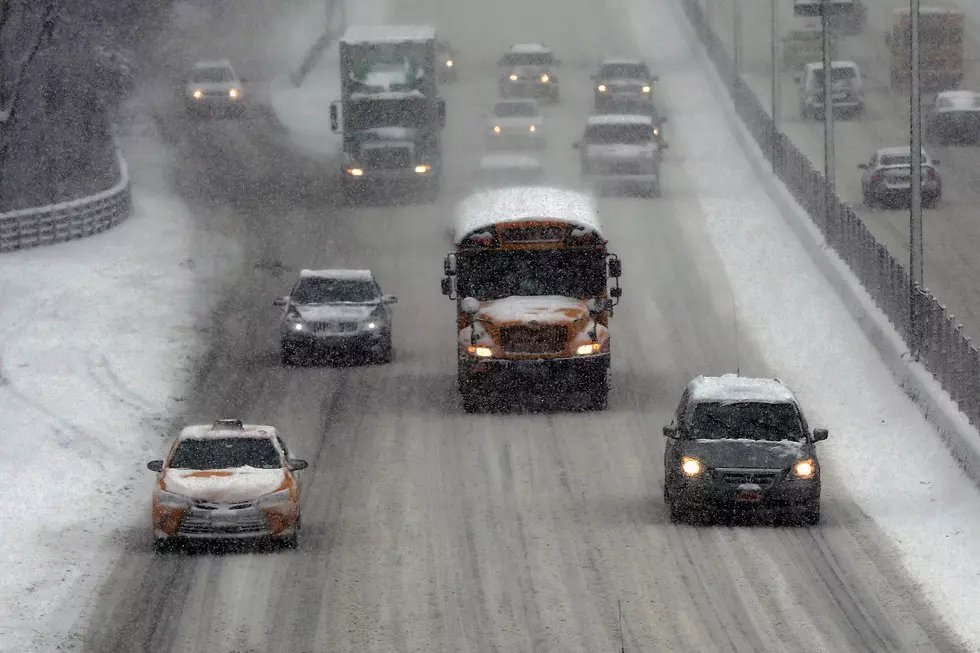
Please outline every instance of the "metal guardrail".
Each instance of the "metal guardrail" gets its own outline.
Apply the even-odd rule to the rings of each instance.
[[[837,196],[833,196],[832,206],[826,207],[825,178],[785,134],[779,132],[763,105],[744,81],[735,74],[735,66],[703,13],[698,0],[678,0],[728,90],[738,114],[768,160],[774,172],[819,228],[829,244],[848,266],[903,338],[910,351],[938,381],[974,426],[980,426],[980,351],[963,332],[963,328],[939,301],[926,289],[910,289],[908,272],[873,235],[858,215]],[[910,307],[919,318],[914,334],[909,327]]]
[[[44,207],[26,209],[0,214],[0,253],[51,244],[86,237],[106,230],[129,218],[131,206],[131,192],[128,165],[117,144],[116,153],[119,170],[119,180],[112,188],[92,196]]]

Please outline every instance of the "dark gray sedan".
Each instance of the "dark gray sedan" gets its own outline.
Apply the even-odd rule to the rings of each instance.
[[[814,443],[828,439],[826,429],[810,430],[794,394],[779,380],[744,377],[732,374],[719,377],[698,377],[687,386],[678,405],[673,422],[662,430],[666,436],[664,501],[669,505],[671,520],[675,522],[712,513],[773,512],[789,516],[799,523],[813,525],[820,521],[821,470]]]

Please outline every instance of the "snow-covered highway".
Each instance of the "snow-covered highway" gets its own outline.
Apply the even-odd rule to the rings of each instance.
[[[131,445],[120,437],[112,448],[131,468],[88,471],[78,487],[132,478],[133,490],[98,520],[91,550],[60,550],[93,563],[93,581],[38,605],[20,597],[15,650],[231,652],[254,651],[596,651],[619,649],[617,601],[629,626],[628,651],[968,651],[980,645],[980,622],[970,611],[980,598],[980,497],[885,368],[768,198],[730,132],[724,100],[672,0],[540,1],[408,0],[387,6],[361,1],[357,18],[379,22],[431,22],[467,55],[461,82],[446,89],[449,183],[437,204],[347,209],[339,203],[334,162],[291,146],[322,134],[280,107],[280,125],[261,110],[240,123],[187,124],[169,93],[146,92],[163,134],[172,140],[174,186],[211,240],[181,244],[158,238],[159,247],[188,247],[196,266],[240,260],[210,304],[185,288],[177,296],[214,310],[204,359],[178,418],[188,423],[228,415],[277,425],[311,467],[305,472],[304,539],[297,552],[153,555],[147,516],[152,475],[141,466],[166,446],[157,429],[135,427]],[[617,343],[609,411],[593,413],[465,415],[455,398],[454,306],[438,292],[450,212],[481,149],[483,118],[496,93],[493,63],[507,46],[519,41],[544,41],[564,60],[562,104],[546,109],[552,140],[542,158],[555,183],[578,184],[577,160],[571,148],[591,107],[590,68],[607,54],[643,54],[659,72],[668,123],[665,191],[659,200],[604,198],[600,205],[612,249],[624,259],[624,295],[611,328]],[[811,529],[671,525],[662,501],[662,435],[683,387],[694,375],[734,371],[737,363],[744,374],[777,375],[797,389],[813,421],[832,433],[821,449],[824,465],[824,523]],[[395,295],[395,362],[388,366],[283,368],[278,361],[274,300],[302,267],[372,267],[386,291]],[[221,43],[275,89],[274,73],[287,74],[303,48],[285,38],[292,20],[297,42],[309,36],[313,3],[237,2],[234,22],[187,20],[167,32],[176,71],[181,58],[210,57]],[[5,365],[40,346],[23,338],[2,344]],[[5,275],[41,261],[38,252],[0,259]],[[282,42],[254,44],[240,32],[264,25]],[[323,101],[316,90],[289,94],[290,103]],[[21,389],[29,373],[5,366],[9,383]],[[61,406],[59,414],[76,421],[87,406]],[[156,414],[180,409],[159,399]],[[31,620],[42,636],[27,640]]]

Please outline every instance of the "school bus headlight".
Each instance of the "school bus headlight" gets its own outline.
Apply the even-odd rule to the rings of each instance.
[[[579,346],[576,350],[577,355],[589,355],[594,353],[598,351],[601,347],[601,343],[590,343]]]
[[[698,476],[702,473],[702,464],[696,459],[688,457],[683,457],[681,464],[681,469],[685,476],[693,477]]]
[[[427,164],[422,164],[415,166],[414,171],[419,174],[424,174],[430,170],[431,166]]]
[[[349,175],[357,177],[362,176],[363,176],[363,170],[359,168],[351,168],[347,170],[347,171]]]
[[[472,355],[479,357],[491,357],[492,353],[490,348],[485,346],[468,346],[468,352]]]
[[[642,87],[642,93],[650,93],[651,89],[652,88],[648,85],[646,85]]]

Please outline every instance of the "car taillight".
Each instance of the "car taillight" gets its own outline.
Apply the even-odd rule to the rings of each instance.
[[[932,168],[928,168],[927,171],[927,176],[929,180],[934,181],[937,179],[937,174],[936,170]]]
[[[872,175],[871,180],[870,178],[871,183],[881,183],[883,180],[883,176],[879,174],[874,174],[876,175]]]

